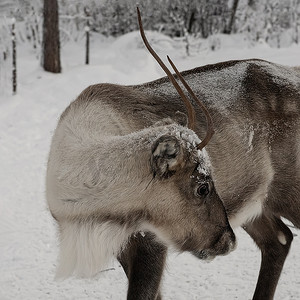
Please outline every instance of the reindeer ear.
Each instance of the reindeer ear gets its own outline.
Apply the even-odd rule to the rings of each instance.
[[[152,147],[152,153],[150,162],[154,177],[157,176],[162,179],[170,178],[183,163],[183,152],[180,144],[177,138],[173,136],[168,135],[164,135],[155,141]]]

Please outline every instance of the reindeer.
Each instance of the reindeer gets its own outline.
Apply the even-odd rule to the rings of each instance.
[[[46,195],[50,210],[58,225],[60,244],[60,254],[57,276],[63,278],[71,275],[84,276],[92,276],[106,267],[113,256],[119,259],[129,278],[128,299],[154,299],[159,297],[159,283],[163,268],[167,246],[171,246],[180,251],[189,251],[199,258],[206,259],[229,253],[235,246],[235,236],[229,224],[223,203],[215,190],[210,159],[205,149],[213,134],[212,120],[204,105],[193,95],[205,114],[208,121],[208,130],[202,142],[195,133],[195,110],[172,74],[149,45],[142,31],[146,44],[166,72],[182,100],[176,104],[178,109],[171,109],[168,97],[159,101],[151,97],[140,87],[99,84],[88,87],[78,97],[62,114],[54,133],[48,161],[46,185]],[[144,264],[151,264],[150,278],[142,271],[136,268],[136,258],[140,267]],[[139,254],[133,258],[130,254],[134,248]],[[182,112],[186,106],[188,113],[188,117]],[[143,288],[138,282],[148,285]]]
[[[224,203],[230,226],[234,228],[241,226],[253,239],[260,249],[262,257],[261,267],[253,299],[273,299],[278,280],[294,236],[280,217],[290,220],[296,227],[300,228],[300,115],[300,74],[298,68],[286,67],[262,60],[252,59],[229,61],[201,67],[179,73],[171,61],[176,75],[166,77],[147,83],[135,86],[95,85],[88,88],[64,112],[54,135],[48,167],[48,201],[52,213],[58,222],[60,230],[62,271],[76,269],[96,272],[112,253],[117,256],[129,279],[128,299],[160,299],[160,282],[166,257],[167,245],[174,245],[177,249],[190,251],[200,258],[204,259],[226,253],[234,248],[234,238],[226,220],[220,200]],[[194,115],[183,94],[173,91],[174,78],[180,80],[190,94],[192,104],[204,103],[196,106]],[[199,142],[198,136],[205,136],[205,121],[208,125],[208,132],[200,151],[194,152]],[[153,51],[145,39],[140,17],[138,12],[141,33],[147,47],[154,56]],[[188,106],[188,125],[190,129],[186,128],[183,113]]]

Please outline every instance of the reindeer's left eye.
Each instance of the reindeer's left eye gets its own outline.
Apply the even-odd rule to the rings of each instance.
[[[209,186],[209,184],[208,183],[204,183],[200,185],[197,189],[197,194],[202,197],[204,197],[208,195],[210,191]]]

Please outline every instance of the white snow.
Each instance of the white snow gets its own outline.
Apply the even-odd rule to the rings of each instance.
[[[131,33],[114,41],[92,35],[90,65],[84,65],[84,40],[81,44],[67,44],[62,50],[63,73],[56,75],[44,72],[40,67],[34,53],[25,45],[18,47],[18,94],[11,97],[9,82],[5,81],[5,88],[1,83],[0,100],[0,268],[0,300],[53,299],[57,300],[72,299],[126,299],[127,279],[119,264],[115,261],[107,270],[91,280],[71,279],[55,282],[54,277],[58,250],[55,223],[47,209],[44,193],[46,163],[52,134],[60,114],[64,109],[84,88],[93,83],[106,82],[125,84],[135,84],[158,78],[164,74],[139,42],[138,33]],[[225,257],[218,257],[208,265],[188,254],[170,254],[163,281],[163,299],[181,300],[192,299],[212,300],[235,299],[251,299],[255,286],[260,263],[260,252],[250,238],[241,229],[237,229],[238,245],[237,250]],[[286,65],[300,65],[300,46],[292,46],[288,48],[276,49],[263,45],[247,48],[243,40],[239,46],[237,38],[222,38],[218,51],[212,52],[207,48],[200,52],[192,51],[193,56],[185,57],[183,45],[179,46],[171,40],[153,32],[154,46],[164,59],[167,52],[172,58],[180,71],[206,64],[232,59],[259,58]],[[295,238],[278,286],[275,299],[279,300],[300,299],[300,245],[299,236]],[[7,63],[5,73],[1,78],[10,76]],[[248,144],[251,148],[251,134]],[[283,242],[279,232],[278,239]]]

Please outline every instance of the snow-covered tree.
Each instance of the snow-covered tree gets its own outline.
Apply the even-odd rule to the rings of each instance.
[[[300,0],[244,0],[240,2],[236,15],[235,32],[246,33],[249,39],[255,41],[261,40],[275,47],[287,46],[293,42],[298,42],[299,38],[298,29],[299,24],[298,20],[300,16]]]

